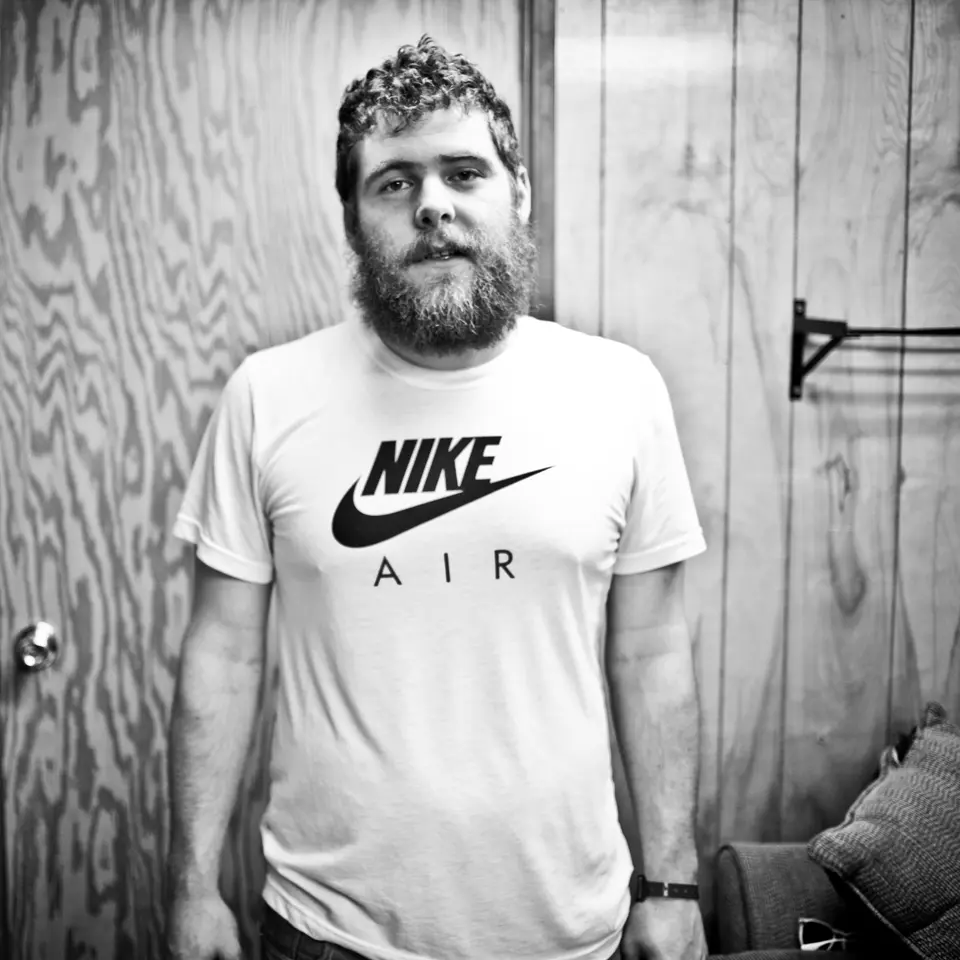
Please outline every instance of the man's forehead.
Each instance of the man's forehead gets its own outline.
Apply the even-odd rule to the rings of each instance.
[[[370,169],[388,159],[394,159],[425,163],[439,156],[465,151],[489,158],[494,163],[497,158],[496,150],[491,136],[486,113],[481,110],[466,111],[457,107],[429,112],[421,120],[398,131],[388,115],[380,116],[376,126],[367,133],[358,145],[361,170]]]

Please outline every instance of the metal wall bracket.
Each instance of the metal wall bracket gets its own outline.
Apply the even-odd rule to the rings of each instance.
[[[790,399],[795,400],[801,398],[804,378],[834,349],[850,334],[848,324],[843,321],[832,321],[807,318],[806,313],[806,300],[795,298],[793,306],[793,320],[790,383]],[[809,359],[805,358],[807,343],[809,334],[823,334],[828,336],[829,340],[820,346]]]
[[[960,337],[960,327],[924,328],[911,329],[899,328],[852,328],[844,321],[825,320],[807,317],[805,299],[793,299],[793,316],[790,379],[790,401],[801,398],[804,378],[811,372],[845,339],[855,339],[866,336],[897,336]],[[826,335],[829,339],[818,347],[809,358],[805,357],[810,334]]]

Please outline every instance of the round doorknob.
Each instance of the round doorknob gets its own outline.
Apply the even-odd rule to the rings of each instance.
[[[37,672],[48,668],[54,664],[59,655],[59,645],[53,625],[43,621],[39,621],[23,629],[16,635],[14,643],[15,657],[18,667],[27,672]]]

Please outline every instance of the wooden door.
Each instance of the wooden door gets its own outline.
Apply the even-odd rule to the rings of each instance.
[[[248,352],[341,320],[347,304],[340,210],[333,185],[336,109],[345,82],[425,32],[478,62],[510,104],[519,105],[521,23],[515,0],[299,0],[69,3],[4,0],[0,49],[0,679],[5,879],[3,956],[16,960],[155,958],[162,950],[161,874],[168,835],[166,735],[180,641],[189,611],[191,553],[169,533],[203,427],[225,379]],[[265,708],[224,856],[223,884],[250,947],[262,874],[256,822],[267,794],[262,763],[269,711]],[[61,641],[60,659],[46,671],[16,670],[11,646],[15,632],[37,619],[52,623]]]

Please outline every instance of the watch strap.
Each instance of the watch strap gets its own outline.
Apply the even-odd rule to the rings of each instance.
[[[642,902],[651,898],[678,899],[686,899],[699,900],[699,888],[697,884],[650,881],[642,874],[635,874],[633,878],[632,902]]]

